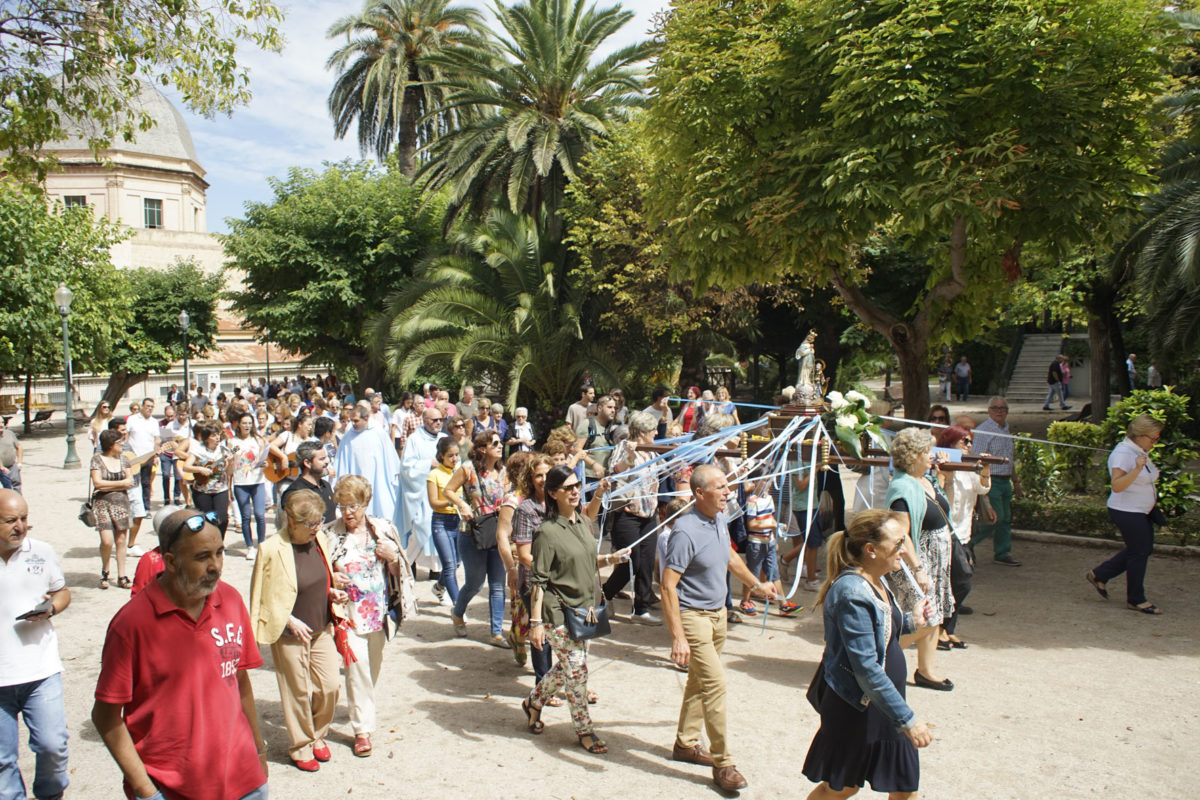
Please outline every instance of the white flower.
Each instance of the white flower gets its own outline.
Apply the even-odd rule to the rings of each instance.
[[[840,428],[854,429],[859,423],[859,417],[855,414],[845,414],[836,416],[836,425]]]
[[[854,402],[861,402],[865,404],[869,401],[864,395],[854,390],[846,392],[845,398],[847,401]]]
[[[849,404],[840,392],[829,392],[828,398],[832,409],[836,411],[837,410],[845,407]]]

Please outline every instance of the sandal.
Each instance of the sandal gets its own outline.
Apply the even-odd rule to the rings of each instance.
[[[967,649],[968,647],[967,643],[959,638],[948,639],[949,646],[954,649]]]
[[[100,583],[99,589],[106,590],[110,587],[109,578],[109,571],[102,571]]]
[[[360,757],[369,757],[372,751],[372,745],[369,735],[365,734],[360,734],[355,736],[352,749],[354,755]]]
[[[526,698],[522,703],[522,708],[527,717],[527,728],[530,733],[536,735],[540,735],[544,729],[544,724],[540,718],[542,709],[533,707],[530,698]]]
[[[1109,597],[1105,584],[1097,579],[1093,572],[1089,571],[1085,576],[1086,580],[1094,587],[1101,597],[1107,600]]]
[[[1163,612],[1155,604],[1149,603],[1143,606],[1139,606],[1131,604],[1128,605],[1129,610],[1139,611],[1139,612],[1152,615],[1161,615]]]
[[[586,733],[584,734],[577,734],[580,746],[590,753],[597,754],[606,754],[608,751],[607,744],[593,733]],[[592,745],[584,744],[585,739],[592,739]]]
[[[562,706],[564,701],[557,696],[552,696],[544,702],[544,706],[558,707]]]
[[[587,704],[592,705],[597,704],[599,699],[598,694],[594,691],[589,690],[587,693]]]
[[[939,640],[937,643],[937,650],[942,651],[950,651],[952,648],[952,643],[948,640]]]
[[[119,576],[116,584],[118,588],[127,589],[131,589],[132,585],[131,579],[127,576]]]

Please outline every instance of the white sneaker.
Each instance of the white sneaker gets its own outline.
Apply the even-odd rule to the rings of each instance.
[[[647,611],[640,614],[630,614],[630,620],[637,623],[654,626],[663,624],[659,618]]]
[[[819,590],[822,582],[815,580],[808,580],[803,582],[803,589],[806,591],[815,592]]]
[[[439,605],[445,607],[449,607],[453,605],[443,586],[435,583],[433,587],[433,593]]]
[[[135,545],[127,548],[127,555],[139,558],[144,555],[144,550],[139,546]]]
[[[246,560],[251,561],[255,561],[257,554],[257,547],[250,547],[246,552],[245,556]]]

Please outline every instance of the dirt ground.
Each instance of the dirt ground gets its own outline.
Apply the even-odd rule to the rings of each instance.
[[[1200,605],[1194,585],[1200,561],[1155,556],[1149,567],[1149,597],[1167,611],[1157,619],[1124,609],[1122,580],[1111,583],[1113,599],[1104,603],[1083,579],[1083,573],[1106,555],[1093,549],[1019,541],[1014,552],[1026,565],[1016,570],[982,562],[969,603],[977,612],[959,624],[970,649],[940,654],[939,670],[955,680],[956,690],[942,693],[909,687],[908,696],[919,717],[936,725],[934,745],[922,751],[922,796],[929,798],[1195,798],[1190,762],[1200,745]],[[312,775],[289,767],[277,686],[269,665],[251,676],[270,749],[272,797],[493,798],[700,797],[718,795],[708,770],[668,760],[685,676],[669,665],[666,629],[619,622],[590,652],[591,686],[601,695],[592,717],[611,750],[608,756],[590,756],[576,745],[565,708],[547,710],[545,735],[527,735],[519,703],[532,684],[531,670],[516,667],[509,652],[486,646],[482,595],[469,608],[470,639],[455,639],[446,609],[433,604],[429,583],[420,583],[423,611],[387,647],[378,693],[380,727],[371,759],[353,758],[348,717],[342,707],[330,738],[334,759]],[[97,535],[74,518],[86,490],[85,470],[64,471],[62,435],[26,439],[25,489],[36,537],[50,542],[59,554],[73,594],[73,605],[57,619],[71,738],[71,797],[119,797],[120,773],[88,719],[106,624],[128,595],[123,589],[98,589]],[[750,781],[744,797],[797,798],[812,787],[799,771],[818,720],[803,695],[822,650],[821,615],[806,612],[798,618],[761,617],[732,628],[724,659],[728,677],[730,736],[738,766]],[[230,533],[224,580],[246,594],[250,575],[238,534]],[[32,759],[23,744],[20,764],[27,779],[32,775]],[[148,548],[156,544],[152,532],[139,539]],[[810,605],[813,595],[800,591],[796,600]],[[909,650],[909,675],[916,656]]]

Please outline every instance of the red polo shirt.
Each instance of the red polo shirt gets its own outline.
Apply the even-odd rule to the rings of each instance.
[[[118,611],[110,623],[103,650],[101,671],[94,697],[101,702],[123,705],[124,721],[151,779],[169,800],[237,800],[266,782],[249,722],[242,711],[237,672],[263,665],[246,608],[238,592],[222,581],[208,598],[197,621],[170,601],[156,579]],[[128,798],[135,797],[127,783],[124,790]]]

